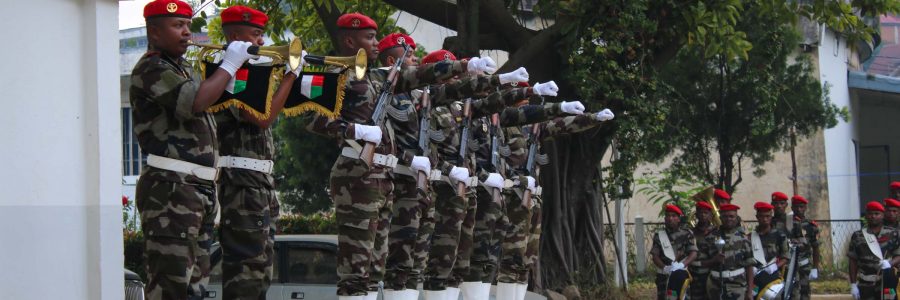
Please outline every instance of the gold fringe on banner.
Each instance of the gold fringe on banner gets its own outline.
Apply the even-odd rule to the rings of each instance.
[[[283,67],[273,67],[270,73],[269,86],[267,90],[267,95],[265,108],[265,112],[261,112],[255,109],[236,98],[230,99],[220,103],[210,106],[206,111],[210,113],[217,113],[229,107],[234,106],[240,109],[248,112],[256,118],[260,120],[264,120],[269,118],[271,114],[271,103],[275,90],[282,78],[283,74],[278,70],[283,70]],[[206,65],[202,62],[204,58],[202,53],[199,66],[201,77],[204,81],[206,78]]]
[[[334,119],[338,117],[342,109],[342,106],[345,95],[345,91],[344,86],[348,76],[348,71],[344,71],[338,78],[334,112],[312,101],[306,102],[294,107],[282,109],[286,117],[292,117],[297,116],[308,111],[312,111],[316,113],[327,117],[330,119]]]

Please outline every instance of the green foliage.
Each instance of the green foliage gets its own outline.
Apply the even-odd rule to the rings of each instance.
[[[333,213],[314,213],[316,214],[302,215],[289,215],[281,216],[278,220],[278,226],[279,234],[337,234],[338,227],[335,221],[335,217]]]
[[[638,187],[636,191],[638,194],[648,196],[650,202],[661,208],[663,204],[675,204],[684,211],[685,216],[689,216],[694,209],[695,203],[690,197],[694,195],[706,188],[705,186],[697,186],[693,183],[678,176],[674,176],[670,173],[663,172],[659,174],[645,174],[645,176],[638,178],[636,182]],[[659,217],[664,216],[664,212],[660,208]]]
[[[146,266],[143,259],[144,247],[144,237],[141,231],[124,230],[123,234],[124,250],[124,262],[125,268],[130,270],[136,273],[146,280]]]

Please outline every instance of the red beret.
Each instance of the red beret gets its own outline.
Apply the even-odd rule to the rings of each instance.
[[[422,64],[434,63],[439,61],[448,60],[454,61],[457,60],[455,56],[451,52],[446,50],[441,49],[432,52],[425,56],[422,60]]]
[[[888,198],[884,199],[884,204],[888,207],[896,207],[900,208],[900,201],[891,198]]]
[[[668,212],[672,212],[677,214],[680,216],[684,215],[683,214],[682,210],[677,206],[672,204],[667,204],[665,207],[665,211]]]
[[[192,18],[193,14],[191,6],[185,2],[177,0],[156,0],[145,5],[143,15],[145,19],[160,17],[173,17]]]
[[[414,50],[416,47],[414,40],[409,36],[405,34],[401,33],[391,33],[385,37],[380,41],[377,46],[379,52],[396,47],[400,47],[404,44],[409,45],[410,48]]]
[[[344,29],[365,29],[369,28],[377,30],[378,27],[376,22],[369,17],[365,15],[358,13],[348,13],[340,16],[337,21],[337,27]]]
[[[900,182],[896,181],[890,183],[890,188],[893,189],[900,189]]]
[[[236,5],[226,9],[221,12],[222,25],[246,25],[264,29],[268,20],[268,16],[262,12],[245,6]]]
[[[771,194],[772,201],[786,201],[789,199],[787,195],[785,193],[779,192],[775,192]]]
[[[754,209],[758,210],[756,211],[761,211],[765,212],[766,211],[770,211],[774,209],[774,206],[766,202],[756,202],[754,205]]]
[[[517,85],[519,87],[530,87],[530,84],[527,82],[518,82]]]
[[[808,204],[809,202],[807,199],[802,196],[798,195],[794,195],[791,199],[792,200],[792,204]]]
[[[699,202],[697,202],[696,207],[697,210],[702,209],[712,210],[713,208],[713,206],[707,202],[703,201]]]
[[[885,210],[884,206],[879,202],[877,201],[870,201],[866,206],[866,211],[879,211],[884,212]]]
[[[726,200],[731,200],[731,196],[725,191],[720,189],[715,189],[715,197]]]
[[[740,207],[736,205],[732,204],[724,204],[719,207],[720,211],[736,211],[740,209]]]

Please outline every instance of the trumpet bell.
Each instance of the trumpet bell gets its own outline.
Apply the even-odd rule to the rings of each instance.
[[[302,53],[302,44],[300,40],[296,38],[293,38],[288,46],[289,59],[288,60],[291,69],[295,69],[301,65]]]

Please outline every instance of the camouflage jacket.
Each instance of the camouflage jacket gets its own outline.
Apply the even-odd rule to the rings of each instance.
[[[502,158],[505,164],[509,165],[510,157],[519,156],[524,164],[525,141],[518,126],[545,121],[549,118],[559,115],[561,112],[559,103],[547,103],[543,105],[526,105],[518,107],[507,107],[499,113],[499,124],[501,128],[498,132],[500,136],[500,144],[509,148],[510,152],[508,156]],[[475,151],[477,171],[478,176],[482,181],[492,172],[505,173],[505,170],[495,170],[491,161],[492,155],[492,138],[490,134],[491,119],[486,116],[478,119],[473,119],[472,128],[477,129],[471,131],[473,141],[470,143]],[[508,179],[514,174],[505,174]],[[517,95],[521,99],[527,97],[523,95]]]
[[[786,219],[787,221],[787,214],[785,213],[783,214],[775,212],[773,217],[772,220],[772,224],[774,228],[782,230],[782,231],[787,232]]]
[[[709,269],[704,267],[700,267],[700,262],[707,260],[711,257],[710,255],[715,249],[714,243],[709,243],[715,241],[706,238],[715,233],[715,228],[712,224],[708,224],[702,227],[698,225],[691,229],[698,251],[697,256],[691,264],[690,269],[691,273],[705,274],[709,272]]]
[[[214,114],[217,125],[217,135],[219,139],[219,151],[221,156],[233,156],[263,160],[274,160],[275,147],[271,128],[262,128],[244,119],[238,107],[232,106]],[[271,175],[255,171],[236,168],[221,168],[220,181],[235,185],[264,188],[274,189],[274,180]]]
[[[812,249],[819,247],[820,243],[818,239],[819,229],[817,224],[811,220],[807,219],[801,219],[797,216],[795,216],[793,222],[793,227],[789,235],[792,243],[797,246],[797,255],[798,259],[811,258],[812,256]]]
[[[419,154],[419,129],[420,113],[416,109],[420,110],[422,93],[419,89],[409,93],[403,93],[395,94],[391,105],[387,111],[387,115],[394,130],[394,134],[398,148],[397,155],[401,164],[410,165],[413,156]],[[473,97],[477,94],[491,89],[499,85],[499,80],[496,75],[491,76],[479,76],[469,77],[450,83],[432,86],[428,87],[432,111],[437,107],[449,105],[458,99]],[[436,118],[432,112],[432,119]],[[428,129],[433,130],[434,126]],[[431,153],[425,155],[431,156]]]
[[[324,116],[316,116],[307,128],[312,132],[337,139],[339,145],[344,146],[347,139],[356,140],[353,124],[372,124],[371,118],[377,103],[378,96],[382,89],[382,85],[389,74],[389,70],[381,69],[368,69],[364,80],[353,80],[354,76],[351,69],[345,88],[345,95],[343,105],[338,118],[330,119]],[[401,71],[394,89],[395,94],[407,92],[424,85],[447,79],[464,71],[460,62],[443,61],[433,64],[428,64],[416,67],[410,67]],[[395,154],[396,150],[389,131],[383,126],[382,142],[376,149],[376,153],[385,154]]]
[[[676,260],[681,261],[692,252],[697,252],[698,250],[693,233],[686,229],[680,227],[673,230],[666,228],[662,229],[667,233],[670,243],[671,243]],[[652,246],[650,252],[651,256],[659,257],[666,266],[672,263],[672,259],[665,256],[661,245],[659,232],[657,231],[653,236]]]
[[[129,91],[134,123],[134,131],[142,150],[146,153],[189,162],[214,168],[218,156],[216,130],[216,123],[212,115],[206,112],[194,113],[192,108],[199,84],[190,75],[191,66],[180,57],[175,61],[156,51],[148,51],[137,63],[132,72]],[[200,179],[195,176],[152,168],[144,168],[140,177],[175,182],[211,185],[211,182]]]
[[[883,226],[888,227],[890,227],[896,230],[900,230],[900,222],[890,222],[885,219],[883,223]]]
[[[715,257],[720,252],[715,245],[715,241],[721,237],[726,243],[722,250],[725,256],[725,259],[721,266],[713,267],[712,270],[716,270],[721,269],[727,271],[753,266],[756,263],[753,257],[751,244],[745,233],[741,227],[737,227],[730,230],[723,230],[721,227],[714,232],[706,237],[707,241],[712,246],[709,250],[708,257]],[[745,280],[744,276],[738,276],[738,280]]]
[[[861,229],[851,235],[847,256],[852,259],[855,259],[860,273],[868,275],[872,275],[877,274],[880,269],[880,259],[869,249]],[[877,234],[871,232],[869,228],[862,229],[876,236],[884,259],[889,260],[896,256],[900,256],[900,232],[895,229],[887,227],[883,227]]]
[[[431,129],[431,140],[433,144],[433,151],[437,162],[436,167],[441,170],[443,174],[448,174],[451,168],[459,165],[459,150],[461,138],[461,125],[464,102],[456,101],[449,105],[436,107],[432,110]],[[507,90],[492,93],[483,99],[472,99],[471,104],[472,121],[490,114],[499,112],[519,99],[521,95],[528,91],[523,88],[514,88]],[[473,140],[470,135],[469,143],[469,153],[478,148],[478,140]],[[474,121],[469,130],[470,134],[485,128],[476,126]]]
[[[773,227],[765,234],[760,234],[760,240],[766,262],[767,263],[774,258],[785,259],[785,260],[789,259],[789,246],[786,232]],[[757,262],[755,267],[762,268],[764,265]]]

